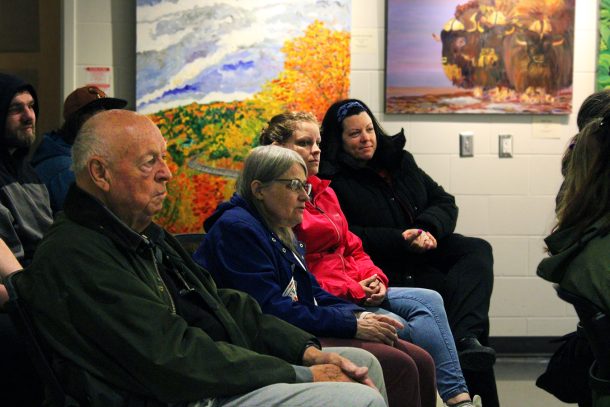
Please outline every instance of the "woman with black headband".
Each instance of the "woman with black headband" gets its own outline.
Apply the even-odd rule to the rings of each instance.
[[[365,250],[388,277],[393,286],[413,286],[434,289],[442,295],[464,374],[471,393],[480,394],[486,407],[498,405],[493,368],[496,353],[487,344],[489,332],[489,306],[493,283],[493,260],[491,246],[482,239],[467,237],[454,233],[458,212],[454,198],[418,167],[412,155],[404,149],[406,141],[403,132],[391,137],[386,134],[369,108],[361,100],[347,99],[333,104],[326,112],[322,125],[320,177],[330,179],[349,224],[350,230],[362,239]]]

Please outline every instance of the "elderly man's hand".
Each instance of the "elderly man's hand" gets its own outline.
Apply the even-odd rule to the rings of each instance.
[[[402,323],[394,319],[387,316],[374,314],[368,314],[363,318],[359,318],[357,322],[357,327],[356,338],[376,342],[384,343],[391,346],[395,344],[398,338],[396,329],[401,329],[404,327]]]
[[[310,367],[313,374],[314,382],[328,381],[343,382],[358,382],[376,389],[376,387],[372,381],[368,376],[368,368],[355,365],[354,363],[334,352],[323,352],[313,346],[306,349],[303,358],[303,364]]]

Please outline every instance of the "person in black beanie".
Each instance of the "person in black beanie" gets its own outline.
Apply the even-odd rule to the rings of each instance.
[[[43,234],[52,223],[52,216],[47,189],[39,180],[26,158],[35,138],[36,119],[38,114],[38,99],[34,87],[16,76],[0,73],[0,244],[3,249],[9,249],[16,259],[6,259],[10,255],[4,251],[0,277],[3,277],[14,269],[28,265],[32,258],[35,249]],[[20,406],[40,405],[42,398],[42,385],[7,314],[0,312],[0,361],[2,368],[0,375],[0,390],[3,405]],[[0,308],[7,298],[4,286],[0,286]]]
[[[12,75],[0,74],[0,236],[11,250],[23,267],[30,262],[37,244],[53,220],[47,190],[27,161],[26,157],[35,139],[36,118],[38,114],[38,102],[36,93],[33,86]]]

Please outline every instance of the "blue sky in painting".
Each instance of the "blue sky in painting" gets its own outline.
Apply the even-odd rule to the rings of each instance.
[[[434,39],[432,33],[439,36],[443,25],[452,18],[457,4],[464,3],[456,0],[388,0],[388,9],[387,80],[387,87],[420,87],[424,86],[437,87],[452,86],[442,71],[441,58],[442,45]]]
[[[149,113],[194,102],[207,103],[214,101],[243,100],[259,90],[265,82],[276,77],[283,68],[284,57],[280,50],[286,40],[302,35],[306,27],[315,19],[323,21],[331,28],[350,31],[351,0],[137,0],[137,80],[136,95],[138,112]]]

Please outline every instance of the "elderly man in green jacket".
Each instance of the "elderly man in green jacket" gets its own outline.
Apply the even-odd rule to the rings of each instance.
[[[68,393],[83,405],[94,406],[226,406],[261,405],[384,406],[384,384],[378,362],[369,353],[349,348],[337,348],[336,352],[322,352],[313,336],[272,316],[262,314],[255,300],[237,290],[217,290],[208,272],[197,266],[172,236],[152,222],[152,218],[162,207],[171,174],[165,162],[166,144],[157,127],[145,116],[122,110],[110,110],[90,118],[81,130],[73,147],[73,165],[77,179],[66,199],[63,211],[38,247],[31,267],[15,276],[14,281],[19,294],[31,307],[34,323],[58,357],[58,374]]]

